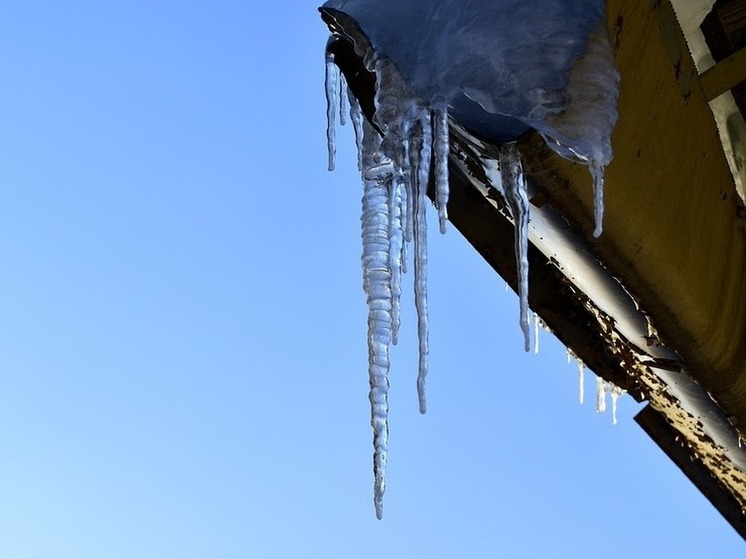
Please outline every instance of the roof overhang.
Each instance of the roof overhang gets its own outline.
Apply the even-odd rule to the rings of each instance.
[[[745,539],[746,535],[746,453],[740,447],[739,426],[746,432],[746,214],[736,190],[707,100],[669,1],[609,0],[608,26],[621,76],[618,124],[613,139],[615,158],[607,170],[604,235],[594,239],[592,193],[587,169],[558,157],[537,134],[527,134],[519,142],[531,198],[530,265],[530,306],[558,338],[598,375],[627,390],[636,400],[650,402],[637,420]],[[517,289],[512,219],[504,201],[490,183],[488,170],[497,158],[496,148],[452,121],[451,135],[449,220],[513,289]],[[328,46],[368,119],[373,120],[375,75],[366,70],[361,59],[371,47],[357,23],[342,12],[322,8],[322,16],[334,35]]]

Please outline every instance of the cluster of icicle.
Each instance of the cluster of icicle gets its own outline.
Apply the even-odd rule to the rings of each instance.
[[[448,189],[448,117],[445,102],[424,102],[411,93],[390,62],[380,58],[376,64],[377,86],[375,128],[364,119],[357,101],[347,90],[345,81],[332,59],[327,59],[326,87],[328,111],[329,168],[334,168],[334,130],[336,114],[340,111],[340,122],[345,123],[345,97],[349,100],[350,114],[356,137],[364,188],[362,203],[363,281],[369,311],[368,332],[371,421],[374,434],[374,499],[377,518],[382,518],[382,500],[385,487],[388,429],[389,346],[397,343],[400,320],[401,279],[407,268],[407,250],[410,243],[414,244],[414,279],[415,301],[418,317],[419,363],[417,385],[420,413],[426,412],[425,385],[428,357],[427,283],[426,269],[427,255],[426,199],[431,169],[435,175],[436,197],[441,231],[446,232]]]
[[[616,426],[617,422],[618,399],[625,393],[625,390],[611,382],[597,376],[596,379],[596,413],[605,413],[607,408],[607,394],[611,396],[612,410],[612,424]],[[567,359],[568,363],[575,359],[578,371],[578,384],[579,388],[578,395],[579,404],[584,404],[584,380],[585,366],[582,360],[578,357],[568,347],[567,352]]]
[[[434,176],[436,202],[441,232],[445,232],[447,219],[449,134],[447,104],[441,97],[426,102],[414,94],[388,59],[380,58],[374,63],[377,82],[375,97],[376,112],[374,126],[364,119],[357,99],[348,90],[345,80],[331,57],[326,60],[327,130],[330,171],[335,167],[335,125],[338,114],[341,125],[346,122],[348,106],[355,133],[364,188],[362,222],[364,288],[368,307],[368,332],[371,421],[374,434],[374,500],[377,518],[382,518],[382,500],[385,489],[388,431],[389,347],[397,342],[400,319],[401,279],[407,268],[408,245],[413,243],[415,304],[418,317],[419,363],[417,386],[420,413],[426,412],[425,385],[428,363],[427,274],[427,234],[426,217],[427,193],[431,171]],[[511,210],[517,232],[515,246],[519,282],[520,325],[524,335],[526,352],[531,349],[531,338],[528,299],[528,242],[529,206],[520,158],[515,143],[501,147],[500,163],[502,184],[493,185],[503,194]]]

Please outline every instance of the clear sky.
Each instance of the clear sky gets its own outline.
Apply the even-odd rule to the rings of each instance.
[[[360,186],[350,130],[340,133],[337,173],[326,172],[323,52],[327,34],[312,1],[100,1],[48,2],[5,0],[0,9],[0,557],[11,559],[367,558],[380,557],[702,557],[744,553],[741,539],[631,419],[639,408],[628,396],[620,400],[619,425],[577,401],[576,369],[565,361],[564,348],[542,332],[540,355],[523,354],[516,297],[457,232],[430,235],[431,366],[427,416],[417,411],[415,322],[410,288],[404,298],[403,338],[393,352],[389,478],[383,522],[376,521],[373,510],[365,315],[360,265]],[[587,374],[586,393],[593,393],[593,377]]]

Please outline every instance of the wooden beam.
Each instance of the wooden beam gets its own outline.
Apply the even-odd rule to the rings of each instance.
[[[710,101],[743,82],[746,82],[746,47],[743,47],[700,75],[700,79],[705,98]]]

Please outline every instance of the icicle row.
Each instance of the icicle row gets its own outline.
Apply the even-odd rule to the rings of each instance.
[[[417,387],[420,413],[426,412],[425,383],[429,354],[427,303],[427,247],[426,200],[432,166],[440,230],[445,233],[449,192],[448,178],[449,140],[448,109],[444,100],[427,103],[417,98],[404,82],[391,62],[381,59],[376,60],[375,122],[378,131],[365,121],[359,102],[349,90],[344,77],[334,63],[333,55],[327,55],[325,69],[325,88],[327,104],[327,141],[330,171],[334,169],[336,153],[336,117],[343,126],[348,114],[353,124],[358,152],[358,165],[363,175],[364,190],[362,223],[364,286],[368,308],[368,334],[371,417],[374,445],[374,501],[377,517],[382,519],[389,431],[388,423],[389,353],[391,343],[397,344],[400,321],[401,277],[407,270],[407,244],[414,243],[414,286],[418,323],[419,357]],[[528,299],[528,247],[529,205],[526,185],[519,152],[515,143],[502,145],[499,153],[500,189],[509,207],[515,226],[514,246],[520,306],[520,325],[524,335],[525,350],[529,352],[532,345]],[[603,225],[603,165],[592,161],[590,167],[594,182],[595,237],[601,234]],[[613,423],[616,423],[617,398],[624,392],[599,378],[597,382],[597,412],[606,410],[606,393],[611,390]],[[584,401],[584,365],[578,358],[579,402]],[[534,352],[539,353],[539,317],[533,313]]]
[[[363,253],[364,287],[369,310],[368,327],[371,422],[374,437],[374,500],[377,518],[382,518],[388,435],[388,398],[389,344],[397,344],[400,318],[401,279],[407,268],[407,243],[414,243],[414,286],[418,323],[419,357],[417,388],[420,412],[426,412],[425,382],[429,349],[427,307],[427,244],[426,201],[432,163],[435,167],[435,189],[441,229],[446,227],[448,196],[448,116],[445,102],[429,105],[410,92],[390,62],[380,59],[376,63],[375,122],[377,130],[365,120],[359,103],[350,92],[330,56],[326,65],[327,131],[330,170],[334,168],[335,140],[335,119],[338,112],[342,125],[346,120],[345,91],[348,97],[350,119],[353,124],[358,152],[358,164],[363,176]]]
[[[531,338],[529,326],[528,285],[528,242],[529,204],[520,156],[516,143],[510,143],[502,146],[500,150],[500,167],[502,182],[502,188],[513,217],[515,233],[515,254],[518,279],[518,290],[520,305],[520,326],[524,334],[524,343],[525,351],[530,351],[531,345]]]
[[[335,170],[336,148],[336,116],[340,109],[340,101],[338,96],[340,80],[340,72],[334,61],[333,55],[327,55],[325,66],[325,90],[327,106],[327,132],[328,164],[329,171]]]
[[[612,424],[616,426],[617,422],[618,398],[626,392],[626,391],[613,383],[605,380],[601,376],[596,376],[596,413],[605,413],[607,406],[606,398],[608,393],[611,397],[612,411]],[[578,370],[578,397],[580,405],[584,403],[584,377],[585,367],[583,362],[567,347],[567,360],[569,364],[573,358],[576,361]]]
[[[596,409],[597,413],[604,413],[607,407],[606,396],[610,393],[612,406],[612,424],[617,425],[617,418],[618,400],[626,391],[613,383],[605,380],[601,376],[596,376]],[[576,361],[578,369],[578,397],[580,405],[584,403],[584,375],[585,367],[583,363],[568,347],[566,351],[568,364],[573,359]]]

